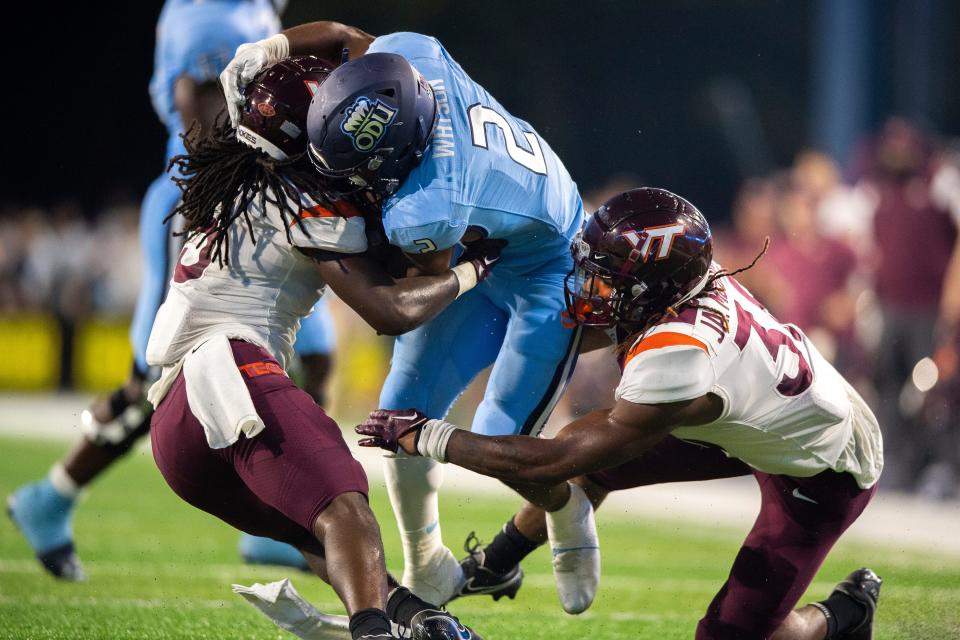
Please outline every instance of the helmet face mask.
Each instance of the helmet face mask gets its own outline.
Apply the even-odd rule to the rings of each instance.
[[[608,327],[622,324],[631,330],[642,329],[672,308],[677,308],[704,289],[709,279],[709,270],[712,263],[712,243],[709,227],[700,212],[687,201],[667,191],[647,188],[628,191],[610,199],[585,221],[583,228],[570,246],[575,266],[564,283],[568,315],[584,326]]]

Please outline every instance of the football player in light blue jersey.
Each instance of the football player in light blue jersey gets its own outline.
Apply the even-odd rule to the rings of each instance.
[[[447,268],[463,246],[483,237],[504,243],[498,269],[485,281],[463,294],[431,322],[396,339],[390,372],[381,393],[381,406],[394,409],[415,408],[431,417],[441,418],[478,372],[493,364],[485,395],[472,423],[472,431],[489,435],[517,434],[538,435],[574,369],[580,331],[562,323],[564,280],[572,267],[570,241],[581,225],[582,203],[575,185],[560,160],[529,124],[513,116],[465,72],[435,38],[413,33],[398,33],[376,38],[354,28],[327,21],[297,26],[239,53],[220,77],[233,114],[241,88],[262,66],[279,57],[310,53],[331,59],[346,47],[352,59],[336,70],[313,98],[308,123],[311,156],[328,187],[344,192],[364,190],[382,206],[384,227],[390,242],[404,250],[418,271],[432,274]],[[518,570],[492,584],[482,584],[477,571],[484,563],[472,556],[461,567],[441,541],[437,500],[442,468],[433,461],[401,456],[386,458],[385,475],[402,537],[405,561],[403,583],[423,598],[443,603],[459,593],[515,594],[523,576]],[[512,520],[505,530],[514,533]]]
[[[150,412],[143,400],[143,389],[149,374],[144,352],[156,313],[164,297],[176,251],[169,223],[165,221],[180,199],[180,190],[165,172],[150,185],[141,207],[140,240],[144,256],[144,277],[130,330],[134,361],[130,378],[123,387],[100,399],[80,415],[84,436],[64,458],[55,464],[46,478],[20,487],[8,499],[8,512],[26,538],[44,567],[55,576],[67,580],[84,580],[84,572],[73,545],[72,519],[78,493],[132,447],[149,430]],[[150,95],[155,111],[169,133],[165,165],[173,156],[185,153],[181,136],[186,124],[196,121],[206,128],[223,108],[223,96],[216,84],[217,77],[240,44],[275,34],[280,28],[278,9],[270,0],[167,0],[158,22],[153,75],[150,84]],[[301,327],[296,348],[304,366],[305,388],[320,401],[335,339],[331,320],[323,300]],[[293,548],[268,539],[243,536],[240,551],[247,561],[302,565],[303,557]]]

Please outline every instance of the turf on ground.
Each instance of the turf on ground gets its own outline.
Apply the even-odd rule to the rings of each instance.
[[[163,483],[148,452],[140,451],[105,477],[79,511],[75,531],[91,582],[80,585],[58,583],[39,570],[27,546],[5,518],[0,525],[0,638],[62,639],[91,638],[210,638],[289,638],[232,593],[229,584],[272,581],[290,574],[284,570],[243,566],[237,559],[237,532],[181,502]],[[688,524],[631,521],[611,516],[600,518],[604,576],[597,600],[589,612],[576,618],[562,614],[554,591],[547,554],[540,550],[526,563],[527,579],[516,601],[477,599],[455,602],[454,611],[491,640],[526,639],[635,638],[657,640],[691,638],[697,621],[724,578],[749,522],[740,530],[699,529]],[[960,639],[960,560],[841,542],[811,587],[810,596],[824,598],[834,583],[853,568],[868,563],[886,579],[877,635],[878,640]],[[453,545],[473,529],[487,536],[499,527],[514,506],[486,498],[447,495],[442,502],[445,539]],[[62,444],[1,437],[0,495],[4,496],[17,484],[34,477],[64,450]],[[382,486],[373,488],[372,500],[383,527],[388,562],[395,571],[401,558],[393,520]],[[323,611],[343,612],[331,590],[309,575],[292,575],[299,591]]]

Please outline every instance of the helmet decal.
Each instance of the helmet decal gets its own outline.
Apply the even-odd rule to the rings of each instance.
[[[360,96],[355,101],[346,111],[340,126],[341,131],[351,137],[354,147],[357,151],[364,152],[370,151],[376,147],[397,115],[398,110],[387,105],[380,100],[372,101],[367,96]]]
[[[708,224],[699,211],[686,200],[666,190],[651,188],[638,188],[621,193],[611,198],[586,220],[571,246],[574,268],[567,278],[565,289],[569,315],[576,321],[589,326],[609,327],[619,323],[638,330],[699,294],[709,282],[709,270],[712,258],[712,244]]]
[[[655,262],[669,257],[675,237],[684,233],[686,226],[682,223],[677,223],[644,228],[639,232],[632,230],[625,232],[623,236],[633,248],[630,261],[635,263],[640,260],[647,263],[654,241],[659,241],[659,247],[655,257]],[[634,253],[638,254],[635,258]]]

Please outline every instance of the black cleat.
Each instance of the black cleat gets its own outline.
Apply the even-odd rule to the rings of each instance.
[[[46,570],[59,579],[76,582],[85,582],[87,577],[72,543],[36,556]]]
[[[414,615],[410,622],[412,640],[483,640],[480,636],[469,628],[463,625],[455,616],[444,611],[429,609],[425,609]]]
[[[882,579],[869,568],[862,568],[853,572],[835,588],[834,593],[841,592],[864,606],[867,612],[862,622],[838,637],[844,640],[873,640],[873,623],[880,594]]]
[[[56,578],[68,581],[79,582],[85,582],[87,578],[81,562],[76,552],[72,541],[55,548],[41,553],[36,553],[36,557],[44,569]],[[15,494],[7,498],[6,512],[15,528],[27,537],[27,541],[33,545],[17,518],[15,513],[16,505]]]
[[[495,602],[505,596],[514,599],[522,584],[524,575],[521,566],[517,565],[504,574],[496,573],[485,567],[485,556],[475,532],[471,532],[466,541],[464,547],[465,551],[469,554],[461,563],[465,581],[463,585],[454,597],[481,595],[491,595]]]

